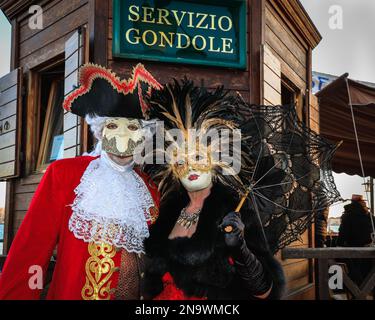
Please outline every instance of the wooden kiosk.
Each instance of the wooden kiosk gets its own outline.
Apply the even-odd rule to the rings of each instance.
[[[60,158],[78,156],[91,148],[93,144],[86,125],[75,116],[62,110],[61,101],[76,85],[79,66],[88,61],[107,66],[123,77],[128,77],[136,61],[141,61],[161,83],[186,75],[207,88],[214,88],[219,85],[238,92],[249,102],[260,104],[296,103],[300,118],[314,130],[319,130],[318,110],[311,94],[311,61],[312,51],[321,40],[321,36],[298,0],[236,0],[217,4],[210,0],[158,1],[126,0],[0,0],[0,6],[12,25],[11,73],[0,79],[0,179],[7,181],[5,224],[4,255],[0,260],[0,266],[25,215],[36,188],[48,164]],[[288,299],[315,299],[314,265],[305,259],[283,261],[288,283]],[[186,50],[177,51],[171,34],[180,32],[180,23],[191,34],[190,45],[180,42],[180,49]],[[311,227],[293,247],[313,247],[313,232]],[[30,27],[30,21],[37,21],[38,15],[42,17],[43,25],[41,29]],[[143,46],[129,50],[129,43]],[[234,52],[236,56],[231,60],[226,58]],[[133,22],[131,31],[127,28],[129,21]],[[163,32],[163,38],[155,38]],[[211,31],[216,33],[210,38]]]

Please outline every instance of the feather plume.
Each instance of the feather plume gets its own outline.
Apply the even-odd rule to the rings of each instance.
[[[221,87],[209,92],[204,88],[194,86],[193,82],[185,78],[180,81],[175,80],[165,86],[162,90],[154,92],[149,101],[150,106],[149,117],[164,121],[165,132],[167,139],[164,150],[153,150],[154,154],[167,156],[167,149],[172,145],[176,148],[183,147],[174,142],[167,130],[174,129],[179,129],[183,131],[185,141],[191,138],[188,133],[188,129],[194,129],[198,132],[197,141],[199,152],[207,152],[211,154],[214,179],[218,182],[229,186],[241,193],[245,188],[243,181],[247,179],[242,175],[247,175],[252,172],[254,162],[249,156],[251,152],[247,152],[248,144],[242,143],[248,139],[244,129],[240,138],[236,138],[233,133],[235,129],[241,130],[247,118],[246,110],[247,106],[240,97],[231,95]],[[157,164],[149,171],[153,179],[159,183],[159,189],[163,197],[173,189],[180,186],[179,178],[175,176],[172,163]],[[242,166],[239,174],[232,168],[232,164],[221,158],[222,139],[221,135],[211,138],[210,133],[211,129],[221,130],[226,129],[230,131],[229,147],[234,159],[239,160]],[[209,135],[211,139],[208,146],[204,146]],[[194,141],[186,141],[190,143]]]

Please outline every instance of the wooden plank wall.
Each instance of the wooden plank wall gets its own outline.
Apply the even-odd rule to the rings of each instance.
[[[308,49],[307,44],[300,41],[300,39],[296,37],[293,31],[281,17],[279,13],[267,1],[266,5],[265,16],[265,42],[274,56],[281,62],[281,73],[287,78],[297,87],[304,92],[307,87],[307,79],[308,61],[307,57]]]
[[[310,94],[310,128],[315,131],[315,132],[320,133],[320,129],[319,110],[319,105],[317,97],[314,95]]]
[[[281,64],[279,60],[275,57],[270,48],[267,44],[263,46],[263,99],[265,105],[281,105]]]
[[[7,178],[17,176],[19,173],[19,159],[18,161],[19,154],[18,150],[20,139],[20,121],[21,116],[20,111],[21,90],[22,82],[20,78],[21,69],[16,69],[0,79],[0,178]]]
[[[33,30],[28,27],[28,17],[26,17],[20,22],[19,33],[19,39],[20,43],[19,48],[19,64],[23,67],[25,72],[37,66],[38,66],[64,52],[65,47],[65,43],[69,38],[74,30],[88,22],[88,0],[73,0],[67,1],[59,0],[47,1],[43,6],[44,28],[41,30]]]
[[[43,175],[42,172],[38,174],[34,174],[26,178],[19,179],[15,181],[14,189],[14,193],[13,222],[13,235],[15,235],[24,217],[37,187]]]
[[[308,86],[308,48],[306,43],[301,42],[279,12],[267,1],[265,13],[265,43],[263,47],[263,62],[264,104],[276,105],[281,103],[281,87],[282,77],[288,78],[300,92],[304,92]],[[287,290],[288,298],[292,300],[296,292],[305,288],[310,288],[312,279],[312,266],[307,259],[298,259],[294,260],[287,260],[281,261],[284,269],[287,282]],[[301,237],[301,241],[297,241],[291,244],[290,247],[302,248],[311,246],[311,240],[308,229]],[[277,257],[281,260],[280,252]],[[313,298],[307,294],[306,298]],[[302,295],[298,295],[300,299]]]
[[[43,30],[31,30],[28,26],[28,19],[26,16],[19,21],[19,66],[24,68],[25,78],[31,68],[39,67],[55,57],[64,53],[65,47],[65,43],[72,35],[77,28],[87,23],[89,14],[88,5],[88,0],[72,0],[68,1],[60,0],[55,0],[51,1],[39,1],[43,8],[44,26]],[[25,178],[14,180],[14,208],[12,217],[13,219],[13,236],[16,233],[25,215],[35,191],[43,175],[42,173],[35,173]],[[24,121],[23,133],[27,129]]]

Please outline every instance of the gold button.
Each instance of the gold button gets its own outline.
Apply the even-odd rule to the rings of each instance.
[[[140,276],[142,277],[140,278],[144,278],[144,274],[145,275],[143,271]]]
[[[141,295],[140,300],[144,300],[144,297],[142,296]]]

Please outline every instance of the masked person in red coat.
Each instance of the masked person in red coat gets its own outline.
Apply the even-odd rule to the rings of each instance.
[[[67,96],[64,102],[64,109],[85,118],[98,141],[96,151],[98,156],[85,156],[57,161],[49,166],[35,194],[25,218],[15,238],[4,266],[0,280],[0,299],[39,299],[44,286],[45,277],[50,260],[57,246],[57,261],[46,299],[103,300],[101,299],[141,299],[144,255],[143,242],[149,235],[149,226],[156,220],[158,209],[158,191],[145,174],[134,165],[134,158],[138,148],[147,137],[148,123],[143,116],[147,110],[147,104],[144,99],[154,89],[158,90],[162,87],[140,63],[134,68],[132,76],[129,80],[121,80],[109,70],[99,66],[88,64],[80,69],[80,86]]]

